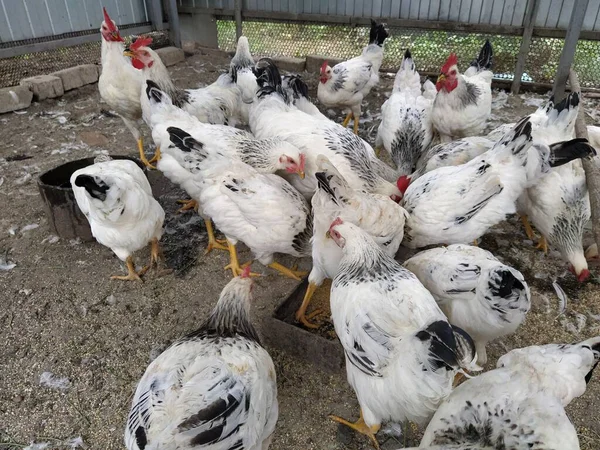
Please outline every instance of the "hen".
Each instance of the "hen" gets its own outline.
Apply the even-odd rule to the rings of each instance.
[[[133,135],[137,142],[140,158],[145,165],[151,167],[151,163],[147,159],[144,153],[143,141],[138,122],[143,117],[140,102],[140,93],[143,81],[143,76],[142,72],[133,67],[129,59],[124,56],[125,47],[115,22],[111,20],[105,8],[103,8],[104,20],[101,25],[100,31],[102,36],[101,53],[101,71],[98,82],[98,87],[101,97],[123,120],[126,126]]]
[[[107,159],[75,171],[71,176],[70,181],[77,204],[90,223],[92,234],[100,244],[110,248],[121,260],[127,262],[128,276],[113,276],[112,279],[127,280],[141,280],[140,276],[153,266],[157,265],[162,255],[159,246],[165,214],[161,206],[153,197],[150,185],[145,175],[135,162],[128,160],[111,160],[107,158],[96,159]],[[151,244],[151,255],[150,264],[137,273],[133,260],[132,254],[149,243]]]
[[[405,245],[415,248],[436,244],[471,243],[485,233],[487,229],[503,220],[506,216],[516,211],[515,202],[524,189],[532,185],[552,168],[589,154],[591,146],[578,140],[554,144],[550,147],[540,143],[532,144],[532,129],[530,121],[526,116],[490,150],[465,164],[458,166],[442,167],[427,173],[410,184],[404,195],[403,205],[409,214],[404,239]]]
[[[419,448],[423,450],[447,450],[498,449],[527,450],[531,449],[558,450],[580,450],[577,432],[564,409],[573,399],[584,394],[593,370],[600,359],[600,337],[595,337],[577,344],[550,344],[513,350],[500,358],[496,369],[473,378],[460,385],[441,405],[428,425]]]
[[[388,197],[378,194],[372,194],[351,189],[343,177],[330,162],[327,158],[321,155],[318,159],[318,171],[316,175],[318,182],[318,188],[311,201],[314,224],[314,234],[311,240],[313,265],[308,278],[309,285],[302,304],[296,314],[296,319],[309,328],[316,328],[305,315],[313,294],[326,278],[332,279],[336,276],[342,256],[342,251],[328,235],[330,225],[336,217],[360,227],[369,234],[386,254],[392,257],[396,254],[404,235],[404,226],[407,214],[404,209]],[[320,312],[316,311],[311,313],[311,317]]]
[[[342,175],[351,188],[389,196],[398,201],[402,197],[397,185],[391,183],[384,178],[384,164],[376,157],[372,148],[361,138],[339,125],[323,117],[308,114],[301,111],[292,104],[292,99],[282,87],[280,74],[274,63],[269,58],[263,58],[257,64],[257,79],[261,86],[251,107],[250,116],[250,127],[256,138],[279,137],[298,147],[306,155],[305,178],[286,177],[290,183],[308,199],[314,194],[317,184],[315,174],[317,170],[317,159],[319,155],[326,156]]]
[[[417,160],[428,147],[432,139],[433,131],[430,116],[432,104],[436,94],[435,86],[428,79],[421,89],[420,75],[416,70],[410,51],[406,50],[401,66],[396,75],[392,95],[381,107],[381,119],[375,143],[376,148],[384,148],[390,155],[397,167],[398,175],[408,175],[414,171]]]
[[[477,364],[484,365],[487,361],[486,344],[495,339],[515,332],[523,321],[531,305],[530,292],[522,274],[513,268],[501,263],[489,252],[476,247],[464,245],[451,245],[447,247],[436,248],[420,252],[405,262],[404,267],[416,275],[424,286],[430,291],[450,323],[465,330],[474,340],[478,356]]]
[[[156,145],[164,149],[157,166],[170,180],[185,189],[192,198],[197,209],[201,183],[192,171],[187,170],[182,159],[190,159],[181,153],[181,149],[172,143],[168,128],[176,127],[188,130],[192,136],[205,143],[203,148],[210,154],[218,152],[228,158],[242,161],[262,173],[273,173],[280,171],[297,174],[304,178],[304,155],[295,147],[279,138],[257,139],[248,132],[235,128],[222,125],[213,125],[203,123],[183,110],[173,105],[169,96],[160,90],[154,82],[147,80],[144,102],[149,104],[143,108],[149,112],[148,122]],[[217,248],[224,249],[215,238],[210,220],[204,216],[209,238],[207,251]]]
[[[299,280],[304,273],[286,267],[272,260],[275,253],[282,253],[300,257],[310,254],[310,238],[312,234],[312,218],[308,205],[303,197],[281,177],[271,174],[262,174],[247,164],[228,158],[220,152],[208,153],[205,147],[208,142],[195,140],[189,133],[175,127],[167,128],[174,146],[179,150],[179,165],[195,174],[202,180],[198,199],[204,214],[212,219],[217,227],[226,235],[231,260],[226,269],[231,269],[235,277],[242,271],[238,260],[235,246],[238,241],[243,242],[253,253],[255,259],[289,277]]]
[[[431,118],[434,127],[440,135],[441,142],[448,142],[457,138],[478,135],[483,129],[491,113],[491,103],[492,99],[491,88],[493,73],[489,70],[492,66],[493,52],[491,43],[487,39],[478,57],[462,75],[457,68],[458,58],[453,52],[442,67],[436,85],[438,92],[432,107]]]
[[[371,27],[369,37],[369,43],[363,50],[361,55],[338,64],[331,68],[325,60],[320,70],[320,81],[317,91],[318,100],[327,108],[335,107],[343,109],[348,112],[343,124],[345,128],[350,120],[354,117],[354,134],[358,133],[359,120],[361,113],[361,103],[371,90],[379,81],[378,73],[383,60],[383,44],[389,33],[385,30],[384,25],[371,20]]]
[[[456,327],[451,326],[431,295],[413,274],[401,266],[390,256],[386,255],[369,234],[357,227],[338,218],[331,225],[329,234],[344,253],[331,289],[331,311],[336,333],[345,351],[347,377],[356,394],[361,410],[360,420],[353,424],[339,418],[334,419],[370,437],[375,446],[379,449],[375,436],[382,422],[399,422],[410,420],[422,425],[426,423],[443,400],[451,393],[454,376],[463,369],[479,370],[474,361],[477,357],[473,342],[467,333]]]
[[[149,365],[137,386],[125,430],[125,444],[128,450],[158,449],[201,450],[230,450],[234,449],[265,450],[269,447],[278,417],[276,374],[272,359],[262,345],[250,317],[252,282],[248,276],[248,270],[239,277],[232,279],[221,292],[218,302],[211,314],[198,330],[176,341]]]
[[[320,111],[311,101],[308,92],[308,87],[304,82],[299,75],[282,76],[282,87],[286,92],[288,96],[292,101],[293,105],[299,110],[312,116],[320,118],[324,120],[329,120],[329,118],[320,112]]]

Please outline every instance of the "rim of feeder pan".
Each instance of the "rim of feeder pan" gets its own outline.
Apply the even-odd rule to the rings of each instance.
[[[296,358],[308,362],[322,370],[331,373],[341,373],[344,367],[345,359],[343,348],[337,339],[333,340],[325,338],[318,333],[309,331],[295,321],[295,313],[301,304],[308,285],[308,278],[304,278],[291,294],[281,302],[272,315],[267,320],[267,326],[261,330],[265,340],[270,346],[279,349]],[[319,289],[328,289],[322,285]]]
[[[62,238],[69,239],[79,238],[85,241],[94,241],[88,221],[77,205],[70,183],[70,177],[77,170],[94,164],[95,157],[88,157],[64,163],[45,172],[38,177],[38,188],[43,201],[45,210],[49,225],[54,234]],[[113,160],[130,160],[134,162],[146,173],[147,169],[139,159],[124,155],[110,155]]]

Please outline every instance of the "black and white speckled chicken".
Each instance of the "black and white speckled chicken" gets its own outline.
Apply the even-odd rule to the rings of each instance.
[[[269,447],[278,417],[276,374],[272,359],[264,348],[250,318],[250,309],[252,282],[248,275],[249,267],[242,275],[231,280],[222,291],[216,307],[198,330],[176,341],[149,365],[137,386],[125,431],[125,444],[128,450],[173,449],[188,450],[230,450],[234,449],[265,450]]]
[[[408,420],[425,425],[443,400],[451,393],[454,377],[462,369],[479,370],[474,343],[466,332],[450,325],[432,296],[415,276],[383,251],[369,234],[359,228],[338,218],[331,225],[329,234],[342,250],[343,256],[331,290],[331,311],[336,333],[345,351],[347,377],[356,394],[361,410],[360,419],[354,424],[339,418],[334,419],[370,437],[373,443],[378,447],[375,435],[383,422],[401,422]]]

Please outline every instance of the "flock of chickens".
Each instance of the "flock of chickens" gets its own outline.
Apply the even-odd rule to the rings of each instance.
[[[307,87],[298,75],[282,77],[271,59],[252,60],[246,38],[241,37],[229,70],[206,88],[186,90],[176,88],[158,55],[149,46],[151,39],[139,38],[126,49],[115,24],[104,10],[100,95],[134,133],[143,163],[156,168],[191,195],[183,209],[195,208],[204,219],[209,236],[208,249],[228,250],[233,278],[225,287],[214,310],[199,329],[174,343],[149,365],[137,388],[124,435],[128,449],[267,449],[276,426],[278,411],[275,367],[250,320],[252,262],[240,263],[235,245],[242,241],[260,263],[297,280],[305,274],[275,261],[275,253],[312,257],[309,287],[296,319],[307,327],[315,327],[307,310],[312,294],[327,277],[333,280],[330,299],[332,321],[345,353],[348,380],[360,402],[360,418],[352,423],[336,416],[332,418],[368,436],[378,449],[376,434],[382,424],[411,421],[426,428],[420,449],[579,449],[578,437],[563,408],[575,397],[582,395],[600,356],[600,336],[574,345],[551,344],[514,350],[501,357],[495,370],[470,378],[486,362],[486,343],[516,331],[530,309],[530,291],[522,274],[475,245],[478,237],[516,211],[532,233],[528,217],[543,236],[539,247],[555,246],[581,282],[590,276],[582,246],[583,227],[591,215],[581,159],[596,154],[586,140],[572,138],[580,97],[574,92],[557,104],[550,100],[534,114],[480,137],[491,111],[492,47],[488,41],[466,71],[460,74],[456,55],[451,54],[435,83],[421,81],[408,49],[396,77],[392,94],[384,104],[375,147],[389,153],[396,169],[379,160],[374,149],[357,135],[361,102],[377,82],[387,30],[373,21],[369,42],[360,56],[333,66],[322,65],[317,98],[323,105],[347,110],[343,125],[332,122],[309,100]],[[144,172],[132,161],[104,158],[72,174],[71,183],[79,206],[88,218],[95,238],[126,262],[129,274],[112,278],[136,280],[161,263],[160,241],[165,213],[153,196]],[[158,151],[148,162],[137,123],[141,117],[150,128]],[[413,249],[442,244],[416,254],[402,265],[393,259],[401,243]],[[131,254],[151,243],[150,263],[138,272]],[[469,379],[454,389],[457,374]],[[212,223],[227,239],[216,240]],[[237,124],[248,125],[251,132],[233,127]],[[345,127],[354,118],[354,133]]]

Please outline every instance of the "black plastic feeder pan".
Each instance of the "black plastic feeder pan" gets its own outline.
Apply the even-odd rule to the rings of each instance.
[[[263,333],[269,345],[284,351],[294,357],[304,360],[329,373],[339,373],[344,366],[345,361],[343,348],[338,340],[329,340],[315,333],[309,332],[295,322],[295,313],[301,304],[308,285],[306,277],[299,286],[284,300],[271,317],[267,319],[267,326],[263,328]]]
[[[70,183],[70,177],[75,171],[93,164],[95,158],[91,157],[68,162],[46,172],[39,177],[38,182],[39,191],[44,203],[51,230],[59,237],[68,239],[79,238],[85,241],[90,241],[94,239],[87,219],[77,205]],[[110,156],[114,159],[125,159],[133,161],[146,173],[146,167],[138,159],[126,156]]]

